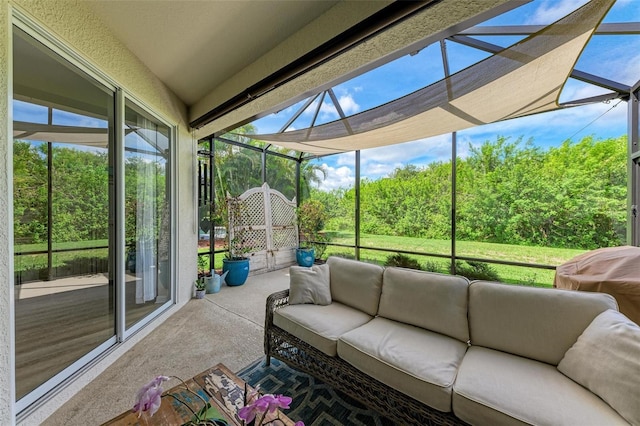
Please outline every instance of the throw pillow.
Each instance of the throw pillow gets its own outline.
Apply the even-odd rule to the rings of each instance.
[[[311,268],[298,266],[294,266],[290,267],[290,283],[289,304],[299,304],[310,303],[318,305],[327,305],[331,304],[330,280],[330,274],[329,265],[326,264],[322,265],[313,265]]]
[[[607,310],[596,317],[584,331],[573,346],[567,351],[558,366],[558,370],[576,382],[592,391],[607,403],[631,424],[640,424],[640,387],[638,381],[640,377],[640,327],[634,323],[621,313],[613,310]]]

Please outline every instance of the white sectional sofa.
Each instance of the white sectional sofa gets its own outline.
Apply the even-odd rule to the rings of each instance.
[[[640,417],[640,328],[618,313],[615,298],[605,294],[534,288],[481,281],[469,282],[466,278],[376,265],[331,256],[325,265],[309,268],[291,267],[291,289],[268,297],[265,333],[266,358],[275,357],[336,387],[401,424],[460,424],[489,425],[512,424],[558,425],[610,425],[635,423]],[[604,353],[592,348],[615,348]],[[594,380],[593,371],[601,372]]]

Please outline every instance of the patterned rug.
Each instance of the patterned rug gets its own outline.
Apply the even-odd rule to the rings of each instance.
[[[363,406],[363,405],[342,392],[338,391],[309,375],[298,371],[273,358],[270,366],[266,368],[264,357],[239,371],[238,376],[254,387],[259,384],[262,393],[284,394],[293,398],[290,410],[283,410],[286,415],[295,421],[301,420],[308,426],[348,425],[361,426],[390,426],[394,423]]]

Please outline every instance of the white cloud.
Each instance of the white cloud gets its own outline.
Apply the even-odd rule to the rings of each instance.
[[[351,94],[345,94],[347,95],[340,96],[338,100],[341,107],[346,115],[351,115],[356,113],[360,111],[360,106],[353,98]]]
[[[349,153],[340,154],[336,156],[336,164],[341,166],[345,165],[351,167],[353,167],[355,163],[355,153],[353,152],[347,152]]]
[[[579,82],[575,80],[569,80],[563,89],[560,98],[560,103],[582,99],[607,93],[611,92],[604,88],[585,83]]]
[[[346,116],[353,115],[361,110],[360,106],[349,92],[338,97],[338,102],[343,111]],[[339,118],[339,115],[331,99],[327,96],[320,107],[319,116],[321,120],[325,122],[335,120]],[[318,107],[319,100],[316,100],[304,111],[303,115],[310,116],[314,115]]]
[[[468,129],[460,132],[465,137],[469,137],[482,142],[487,139],[494,140],[497,135],[517,137],[522,136],[526,139],[534,136],[534,143],[540,144],[544,138],[551,139],[557,144],[569,138],[575,140],[590,134],[602,133],[604,137],[608,137],[612,134],[618,136],[626,131],[626,123],[627,105],[625,101],[618,104],[618,99],[607,103],[600,103],[571,108],[504,121]]]
[[[318,186],[319,190],[328,191],[341,188],[352,188],[355,183],[355,176],[352,168],[345,166],[338,167],[336,168],[323,163],[321,167],[326,171],[326,179],[322,180]]]
[[[437,160],[444,158],[450,158],[451,152],[451,137],[449,133],[442,135],[410,142],[370,149],[362,152],[361,160],[364,165],[370,162],[377,163],[381,163],[414,164],[415,159],[426,157]]]
[[[570,13],[585,4],[587,0],[547,0],[541,4],[527,20],[524,24],[537,25],[546,25],[554,22]]]
[[[618,72],[613,76],[620,81],[632,83],[633,84],[640,79],[639,69],[640,63],[640,52],[634,56],[620,57],[619,56],[617,61],[608,61],[607,65]],[[630,48],[631,51],[636,50],[640,47],[640,43],[636,43],[635,45],[625,46],[625,48]]]

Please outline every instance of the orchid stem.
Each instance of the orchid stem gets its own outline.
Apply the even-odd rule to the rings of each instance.
[[[208,403],[208,402],[197,393],[190,389],[186,382],[185,382],[180,378],[176,376],[168,376],[178,380],[183,384],[187,391],[191,393],[201,400],[203,402],[205,409]],[[194,415],[198,421],[201,420],[199,415],[187,404],[186,403],[175,396],[171,394],[168,394],[181,403],[187,407]]]

